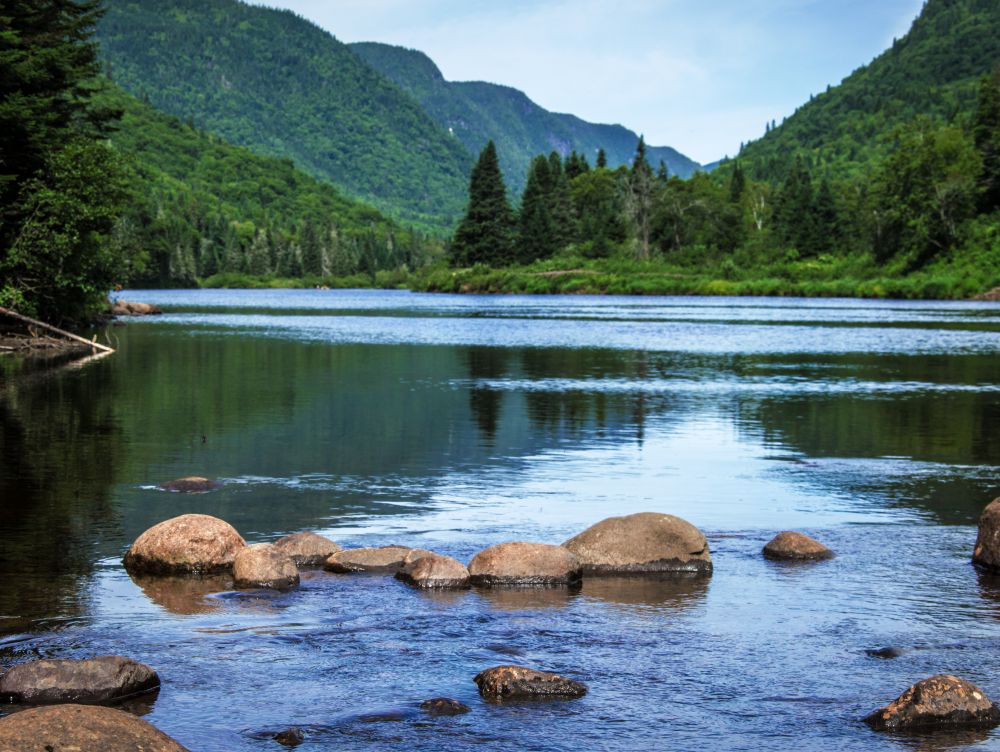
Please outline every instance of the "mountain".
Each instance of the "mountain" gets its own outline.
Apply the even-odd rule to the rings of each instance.
[[[553,113],[542,108],[517,89],[485,82],[447,82],[435,63],[422,52],[386,44],[367,42],[348,45],[354,52],[418,101],[435,121],[455,135],[473,154],[478,153],[490,139],[495,142],[507,184],[518,193],[523,189],[530,161],[534,156],[554,150],[565,156],[573,149],[586,156],[593,166],[598,149],[604,147],[610,167],[629,163],[635,152],[639,135],[623,126],[590,123],[572,115]],[[647,157],[655,168],[663,160],[672,174],[687,178],[702,166],[669,147],[647,147]]]
[[[450,230],[464,209],[471,155],[399,88],[362,61],[334,37],[292,12],[250,6],[236,0],[107,0],[107,11],[96,32],[107,72],[119,86],[153,106],[260,154],[290,159],[307,173],[328,181],[400,219],[418,226]]]
[[[841,84],[813,98],[779,126],[740,151],[740,162],[756,178],[781,180],[796,153],[809,156],[811,164],[838,178],[862,174],[889,150],[889,134],[922,114],[943,122],[968,115],[975,107],[979,79],[1000,64],[1000,4],[995,0],[929,0],[907,34],[869,64],[853,72]]]

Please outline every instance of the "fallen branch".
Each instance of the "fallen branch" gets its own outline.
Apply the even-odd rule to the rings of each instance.
[[[111,353],[114,349],[96,342],[96,336],[92,341],[87,339],[45,323],[28,317],[6,308],[0,307],[0,315],[6,316],[22,322],[31,326],[39,327],[53,332],[67,338],[90,346],[95,349]]]

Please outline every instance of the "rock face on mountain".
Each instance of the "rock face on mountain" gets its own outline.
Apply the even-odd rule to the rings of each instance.
[[[130,547],[123,560],[123,564],[129,572],[138,574],[211,573],[231,570],[236,553],[247,545],[245,541],[233,527],[221,519],[201,514],[186,514],[162,522],[145,531]]]

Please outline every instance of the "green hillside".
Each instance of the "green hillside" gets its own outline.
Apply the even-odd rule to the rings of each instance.
[[[236,144],[265,155],[288,158],[311,175],[334,183],[351,196],[358,197],[411,224],[439,229],[450,229],[464,208],[464,195],[471,158],[463,146],[423,112],[419,105],[326,32],[293,13],[246,5],[235,0],[109,0],[97,34],[106,68],[116,84],[152,105]]]
[[[132,199],[120,224],[119,239],[131,248],[131,284],[184,285],[215,274],[300,277],[321,277],[417,266],[434,251],[432,243],[401,229],[372,207],[342,196],[337,189],[296,169],[290,160],[260,156],[156,110],[110,85],[99,95],[99,104],[124,112],[111,141],[132,168]]]
[[[593,165],[598,149],[605,149],[610,167],[628,164],[635,152],[638,135],[623,126],[590,123],[572,115],[552,113],[542,108],[517,89],[484,82],[447,82],[434,62],[422,52],[379,43],[368,42],[349,45],[353,51],[418,101],[435,121],[452,132],[473,153],[477,153],[492,139],[496,145],[502,169],[509,185],[517,195],[523,190],[530,162],[537,155],[555,150],[565,157],[573,150],[585,155]],[[701,166],[670,147],[647,147],[648,158],[654,166],[662,160],[673,175],[688,177]]]
[[[889,133],[923,114],[944,123],[966,115],[975,108],[979,79],[1000,63],[1000,4],[995,0],[929,0],[908,34],[868,65],[857,70],[842,82],[799,108],[796,113],[759,140],[744,147],[739,160],[755,178],[782,180],[796,154],[805,155],[810,164],[837,178],[864,174],[876,161],[890,151]]]

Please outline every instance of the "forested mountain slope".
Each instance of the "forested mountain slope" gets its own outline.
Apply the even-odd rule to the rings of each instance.
[[[785,122],[742,150],[739,160],[754,178],[782,180],[797,153],[808,157],[809,164],[836,178],[861,174],[889,150],[888,137],[894,129],[923,114],[943,122],[966,116],[975,108],[979,79],[1000,63],[1000,3],[995,0],[928,0],[908,34],[894,42],[890,49],[837,85],[803,105]]]
[[[293,13],[246,5],[236,0],[109,0],[97,36],[108,73],[118,85],[160,109],[263,155],[291,158],[304,171],[323,179],[411,224],[448,230],[462,211],[471,158],[465,148],[427,115],[416,102],[326,32]]]
[[[590,123],[572,115],[552,113],[539,106],[518,89],[485,82],[447,82],[435,63],[422,52],[380,43],[367,42],[348,45],[358,55],[421,103],[429,115],[441,125],[453,132],[472,153],[477,153],[491,140],[495,142],[505,179],[518,195],[523,188],[530,162],[536,155],[556,150],[564,157],[574,150],[584,155],[593,165],[598,149],[605,149],[609,166],[628,164],[635,153],[638,135],[623,126]],[[688,177],[701,166],[670,147],[647,147],[647,158],[656,167],[662,159],[673,176]]]

